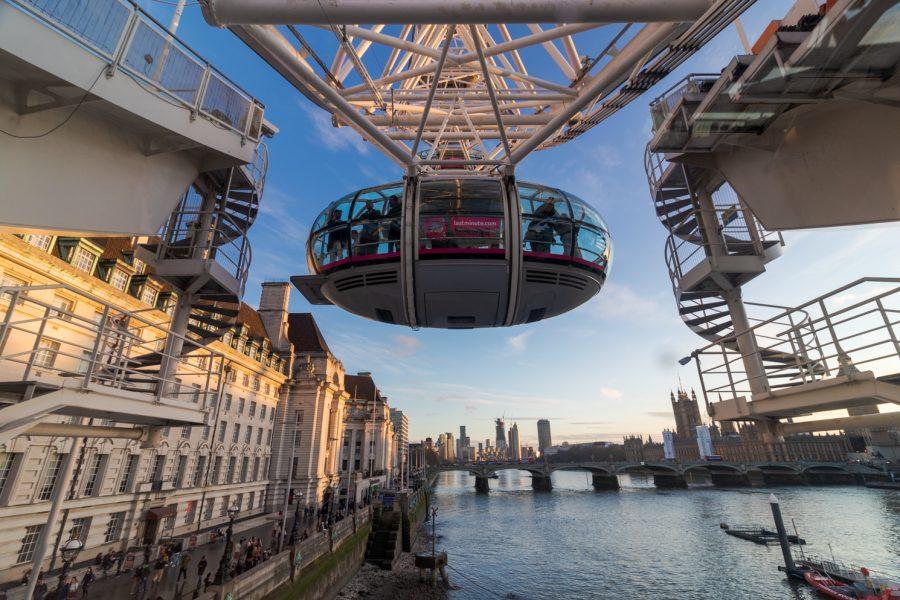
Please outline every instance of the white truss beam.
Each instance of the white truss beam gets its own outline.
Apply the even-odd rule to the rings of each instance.
[[[409,171],[451,167],[468,171],[515,165],[533,151],[563,143],[584,133],[659,81],[753,4],[753,0],[446,0],[202,0],[203,11],[209,23],[226,24],[310,100],[331,115],[335,126],[349,126]],[[321,57],[333,57],[330,71]],[[283,25],[292,35],[281,35]],[[590,55],[579,54],[590,47]]]
[[[463,1],[443,0],[305,0],[206,0],[202,5],[208,21],[218,26],[248,24],[325,23],[337,24],[352,23],[398,23],[411,24],[444,23],[473,24],[479,23],[636,22],[682,22],[695,20],[714,4],[714,0],[468,0]]]

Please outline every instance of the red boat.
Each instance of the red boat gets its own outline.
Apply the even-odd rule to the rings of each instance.
[[[887,600],[892,598],[890,590],[886,590],[882,593],[877,595],[872,591],[860,590],[851,585],[812,571],[807,571],[804,575],[805,580],[821,594],[827,597],[837,600]]]

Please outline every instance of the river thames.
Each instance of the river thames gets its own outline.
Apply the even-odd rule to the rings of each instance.
[[[558,472],[553,475],[553,492],[533,493],[527,472],[503,471],[490,481],[491,493],[479,496],[474,490],[474,477],[462,472],[441,473],[436,482],[438,548],[449,552],[451,582],[460,588],[449,593],[452,600],[481,600],[489,598],[545,599],[615,598],[708,599],[745,598],[776,599],[811,599],[817,597],[806,586],[789,583],[777,568],[782,559],[778,545],[766,547],[725,535],[718,524],[761,524],[774,530],[768,498],[773,491],[779,498],[789,530],[792,517],[806,542],[805,552],[855,562],[881,572],[900,576],[900,492],[851,486],[724,489],[700,486],[685,490],[656,490],[648,479],[622,478],[623,488],[617,492],[595,492],[588,475],[578,472]]]

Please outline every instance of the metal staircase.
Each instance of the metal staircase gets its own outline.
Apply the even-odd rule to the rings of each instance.
[[[764,423],[769,442],[779,435],[850,428],[887,427],[900,425],[900,413],[879,413],[878,403],[900,403],[900,336],[896,330],[900,319],[900,287],[897,279],[871,278],[858,281],[795,308],[742,301],[741,286],[765,271],[765,265],[782,254],[782,236],[765,230],[716,169],[696,166],[682,155],[678,164],[667,159],[675,156],[652,152],[650,144],[645,155],[645,166],[657,215],[669,233],[664,256],[681,318],[689,328],[710,343],[694,353],[709,414],[716,420],[753,420]],[[683,86],[654,102],[655,115],[666,111],[658,108],[689,103],[697,83],[689,78]],[[787,423],[779,421],[835,409],[848,409],[849,417]]]
[[[732,312],[738,303],[744,307],[751,307],[752,315],[747,316],[748,325],[758,323],[791,308],[783,306],[740,301],[740,287],[764,271],[764,265],[780,256],[784,243],[781,234],[766,231],[723,179],[714,171],[684,164],[670,162],[663,156],[651,152],[649,145],[645,154],[645,165],[657,216],[669,232],[665,249],[665,257],[680,316],[692,331],[709,342],[720,343],[728,351],[739,352]],[[766,380],[759,382],[767,389],[778,389],[803,384],[805,374],[822,372],[823,366],[801,351],[789,352],[767,348],[758,348]],[[810,316],[799,310],[787,325],[796,328],[800,348],[812,345],[805,327]],[[678,99],[682,101],[689,95],[681,93]]]
[[[247,235],[259,212],[259,203],[263,192],[268,163],[267,147],[260,143],[254,163],[204,174],[185,194],[156,239],[136,246],[136,255],[155,268],[155,274],[178,290],[179,297],[176,311],[187,311],[184,335],[202,347],[219,339],[236,323],[251,263],[251,249]],[[141,374],[133,377],[154,376],[161,371],[164,355],[160,352],[151,352],[135,357]],[[173,324],[178,322],[178,316],[173,314]]]
[[[224,356],[170,330],[166,317],[157,311],[130,311],[66,284],[0,288],[0,433],[0,444],[22,434],[35,435],[90,435],[144,439],[141,428],[175,425],[203,425],[206,420],[206,411],[215,401],[224,371]],[[173,367],[166,374],[141,372],[142,362],[132,357],[157,351],[166,360],[177,358],[168,353],[171,338],[179,338],[181,353],[192,352],[190,360],[172,362]],[[89,315],[59,307],[54,301],[60,293],[76,300],[77,304],[95,308]],[[78,426],[83,417],[133,426],[101,427],[102,432]],[[52,416],[66,417],[67,421],[55,422],[43,419]]]

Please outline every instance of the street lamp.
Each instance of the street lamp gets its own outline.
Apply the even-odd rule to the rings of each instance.
[[[74,535],[74,528],[70,534],[70,538],[60,546],[60,554],[63,560],[62,570],[58,579],[61,586],[65,581],[68,570],[77,557],[84,545],[80,539]]]
[[[226,533],[225,547],[223,553],[215,580],[216,585],[222,585],[226,580],[228,567],[233,550],[233,544],[232,540],[234,519],[240,509],[233,503],[227,510],[227,514],[229,519],[229,524]]]
[[[296,544],[298,541],[298,531],[300,515],[300,504],[304,493],[297,491],[294,496],[295,507],[294,518],[290,538],[291,544]]]
[[[339,507],[338,497],[338,483],[334,481],[331,485],[332,495],[332,499],[331,506],[329,512],[329,525],[336,521],[336,513]]]

